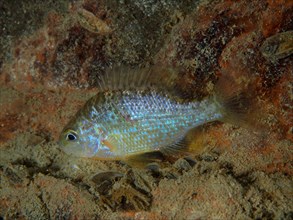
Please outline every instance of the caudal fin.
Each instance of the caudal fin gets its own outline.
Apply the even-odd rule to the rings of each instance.
[[[222,121],[237,125],[246,127],[254,129],[252,130],[257,130],[264,127],[261,124],[261,112],[257,104],[257,96],[255,90],[248,82],[246,87],[242,85],[245,83],[237,83],[232,77],[223,75],[219,80],[215,86],[215,95],[214,97],[219,106],[219,108],[223,116]]]

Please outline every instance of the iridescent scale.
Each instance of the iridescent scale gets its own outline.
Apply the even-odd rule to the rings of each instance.
[[[88,103],[82,114],[95,127],[91,129],[94,133],[88,136],[94,136],[101,132],[104,140],[108,140],[117,148],[116,155],[126,155],[147,152],[155,150],[159,150],[165,147],[173,144],[182,139],[189,129],[202,124],[222,118],[222,116],[216,104],[212,99],[206,99],[200,102],[188,102],[182,103],[161,92],[153,90],[143,90],[139,91],[122,91],[104,92]],[[105,146],[97,144],[97,149],[93,150],[96,152]]]

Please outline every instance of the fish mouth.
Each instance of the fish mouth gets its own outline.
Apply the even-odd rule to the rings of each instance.
[[[85,155],[85,153],[81,147],[75,143],[67,143],[69,142],[62,140],[60,140],[56,143],[58,143],[58,148],[63,152],[68,155],[78,157],[90,157],[87,155]]]
[[[69,150],[70,148],[70,144],[66,143],[67,142],[61,139],[58,139],[60,140],[56,141],[57,147],[62,151],[66,153],[71,150]]]
[[[61,135],[58,140],[57,139],[56,144],[60,147],[61,147],[65,146],[64,141],[63,139],[62,141]]]

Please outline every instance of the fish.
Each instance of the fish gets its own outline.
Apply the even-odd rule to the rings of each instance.
[[[260,50],[264,57],[273,62],[275,62],[281,59],[285,58],[289,56],[293,53],[293,31],[287,31],[285,32],[279,33],[274,35],[270,37],[265,40],[260,48]]]
[[[99,91],[96,95],[89,99],[64,128],[60,135],[59,144],[62,150],[66,153],[78,157],[83,157],[104,160],[118,160],[127,161],[144,159],[143,154],[149,157],[151,152],[160,152],[165,155],[172,155],[186,150],[184,139],[189,130],[207,123],[214,121],[234,122],[244,120],[249,104],[248,100],[231,81],[228,77],[222,77],[215,86],[215,94],[198,101],[188,99],[187,95],[175,84],[180,76],[179,71],[169,68],[156,68],[134,69],[122,67],[116,67],[109,70],[100,80]]]

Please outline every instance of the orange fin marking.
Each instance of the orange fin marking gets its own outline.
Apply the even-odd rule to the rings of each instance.
[[[105,140],[104,139],[103,144],[108,147],[111,151],[111,152],[115,152],[117,149],[117,147],[115,146],[107,140]]]

